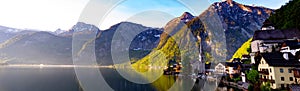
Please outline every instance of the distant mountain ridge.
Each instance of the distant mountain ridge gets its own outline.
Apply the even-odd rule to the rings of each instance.
[[[16,35],[16,33],[20,31],[19,29],[16,29],[3,26],[0,26],[0,43],[4,42],[10,38]]]
[[[28,64],[67,64],[72,63],[71,56],[72,51],[71,48],[71,42],[72,42],[70,38],[60,37],[55,35],[48,32],[31,32],[33,33],[22,34],[18,35],[13,38],[10,39],[6,42],[1,44],[0,52],[1,60],[6,59],[10,63],[15,63],[19,64],[23,63]]]
[[[198,16],[194,16],[188,12],[184,12],[181,16],[172,20],[163,28],[153,28],[129,22],[122,22],[112,26],[106,30],[101,30],[94,25],[79,22],[68,31],[59,30],[53,33],[41,32],[34,31],[29,33],[14,34],[16,33],[11,32],[12,34],[0,31],[0,34],[9,35],[8,37],[0,36],[0,45],[2,46],[0,49],[0,59],[10,59],[12,63],[24,62],[28,61],[30,63],[47,63],[54,64],[58,63],[68,64],[72,64],[72,37],[74,34],[97,33],[96,44],[95,48],[97,60],[99,64],[107,65],[112,64],[111,52],[111,41],[116,30],[127,31],[143,30],[144,31],[135,37],[130,46],[129,50],[151,50],[155,48],[159,49],[165,47],[165,48],[172,47],[175,43],[168,43],[170,36],[163,32],[172,32],[174,28],[180,30],[185,24],[190,29],[194,37],[199,36],[202,38],[203,50],[208,51],[204,54],[207,58],[212,55],[209,51],[221,51],[215,48],[209,47],[217,45],[210,45],[211,38],[218,38],[222,40],[226,40],[227,48],[227,58],[231,58],[234,52],[246,41],[253,35],[254,31],[259,29],[265,19],[274,11],[263,7],[255,7],[243,5],[233,1],[231,2],[225,1],[223,2],[217,2],[213,4],[203,13]],[[201,18],[211,18],[211,15],[217,15],[221,19],[221,24],[215,24],[223,27],[222,32],[225,32],[226,38],[222,39],[222,37],[216,36],[220,33],[213,30],[215,29],[206,30],[207,25],[205,25]],[[42,59],[47,59],[53,62],[48,62]],[[210,33],[214,33],[215,35],[211,37]],[[190,44],[178,43],[188,46]],[[169,55],[170,57],[179,54]],[[195,40],[189,39],[190,42]],[[123,44],[121,40],[119,44]],[[213,20],[208,22],[214,22]],[[180,26],[182,27],[175,27]]]
[[[88,24],[82,22],[78,22],[77,24],[72,27],[69,31],[64,31],[59,33],[36,31],[28,32],[30,31],[22,31],[15,33],[8,38],[5,39],[3,43],[0,43],[0,61],[6,60],[9,63],[14,63],[37,64],[73,64],[72,59],[72,37],[74,34],[79,35],[84,34],[95,33],[95,32],[99,35],[95,41],[97,60],[100,64],[104,65],[108,65],[112,64],[110,49],[111,45],[112,38],[114,33],[117,29],[121,31],[135,31],[138,29],[145,31],[136,36],[130,47],[131,50],[137,49],[139,50],[143,50],[145,49],[150,50],[156,46],[159,40],[160,35],[163,29],[146,27],[142,25],[129,22],[122,22],[117,24],[106,30],[101,30],[94,25]],[[11,32],[6,32],[2,34],[7,36]]]

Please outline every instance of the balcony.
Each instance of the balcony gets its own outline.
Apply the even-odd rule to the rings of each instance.
[[[300,78],[300,69],[292,69],[294,74],[294,77],[299,78]]]
[[[260,74],[269,75],[269,71],[266,71],[262,70],[264,71],[259,71]]]
[[[298,73],[294,73],[294,77],[299,78],[300,78],[300,74]]]
[[[268,79],[260,78],[260,81],[265,82],[275,83],[275,80],[271,79]]]

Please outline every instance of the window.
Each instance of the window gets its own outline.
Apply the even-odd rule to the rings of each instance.
[[[292,70],[290,69],[287,70],[289,71],[287,72],[292,73]]]
[[[262,78],[262,75],[260,75],[260,78]]]
[[[271,75],[270,77],[271,81],[273,79]]]
[[[275,85],[273,84],[275,83],[271,83],[271,86]]]
[[[270,73],[272,73],[272,69],[270,67]]]
[[[289,81],[293,81],[293,77],[288,78],[291,80]]]
[[[282,68],[280,68],[280,72],[283,73],[284,71],[284,69]]]
[[[285,88],[283,83],[282,85],[281,83],[281,88]]]
[[[281,81],[284,81],[284,77],[281,77]]]

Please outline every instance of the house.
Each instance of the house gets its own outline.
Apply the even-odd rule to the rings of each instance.
[[[268,19],[266,20],[264,21],[266,22],[264,22],[262,27],[261,30],[274,30],[275,28],[272,22]]]
[[[234,62],[226,62],[226,72],[229,76],[231,78],[235,78],[239,76],[240,76],[240,74],[242,67],[241,69],[242,65],[241,67],[241,62],[237,62],[233,61]]]
[[[180,73],[182,69],[182,63],[180,62],[176,62],[176,60],[172,59],[173,60],[169,60],[168,64],[164,69],[163,71],[165,72],[162,74],[167,75],[176,75]]]
[[[259,62],[258,68],[260,81],[264,83],[265,82],[270,82],[271,84],[271,88],[274,89],[286,88],[290,86],[292,84],[296,84],[295,80],[294,73],[292,73],[292,68],[296,67],[300,67],[300,63],[298,59],[297,59],[290,53],[272,52],[274,53],[261,53],[261,58]]]
[[[216,65],[215,68],[215,72],[216,74],[220,74],[223,75],[226,71],[226,66],[224,64],[220,63]]]
[[[252,53],[253,52],[258,52],[262,53],[275,51],[279,51],[281,46],[281,44],[285,42],[285,40],[294,39],[300,38],[300,31],[297,29],[289,29],[285,30],[273,30],[255,31],[251,44]]]
[[[244,55],[246,54],[242,55],[241,61],[242,60],[246,60],[250,59],[250,55]]]
[[[255,31],[251,44],[251,47],[252,53],[250,53],[251,58],[251,62],[254,63],[256,61],[254,57],[258,56],[257,55],[257,53],[268,53],[281,51],[283,44],[288,41],[286,40],[291,40],[300,38],[300,31],[297,29],[288,29],[284,30],[267,30]]]
[[[281,52],[289,52],[293,54],[295,56],[296,56],[296,52],[300,51],[300,39],[293,39],[289,40],[284,41],[284,43],[283,43],[281,48]]]
[[[215,69],[213,67],[214,64],[213,64],[209,62],[208,62],[206,63],[205,64],[205,74],[208,75],[212,75],[213,73],[214,71],[215,73]]]
[[[273,23],[269,21],[271,20],[266,19],[261,29],[262,30],[259,30],[255,31],[251,44],[251,47],[252,53],[258,53],[256,52],[262,53],[278,51],[280,51],[281,45],[281,44],[285,42],[285,40],[296,39],[300,38],[300,31],[297,29],[289,29],[281,30],[275,29]]]

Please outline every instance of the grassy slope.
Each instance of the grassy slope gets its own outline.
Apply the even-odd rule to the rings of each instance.
[[[248,54],[250,53],[250,50],[249,50],[251,47],[250,48],[251,44],[252,38],[251,38],[243,44],[234,54],[232,58],[232,59],[235,58],[240,58],[243,56],[241,55]]]

